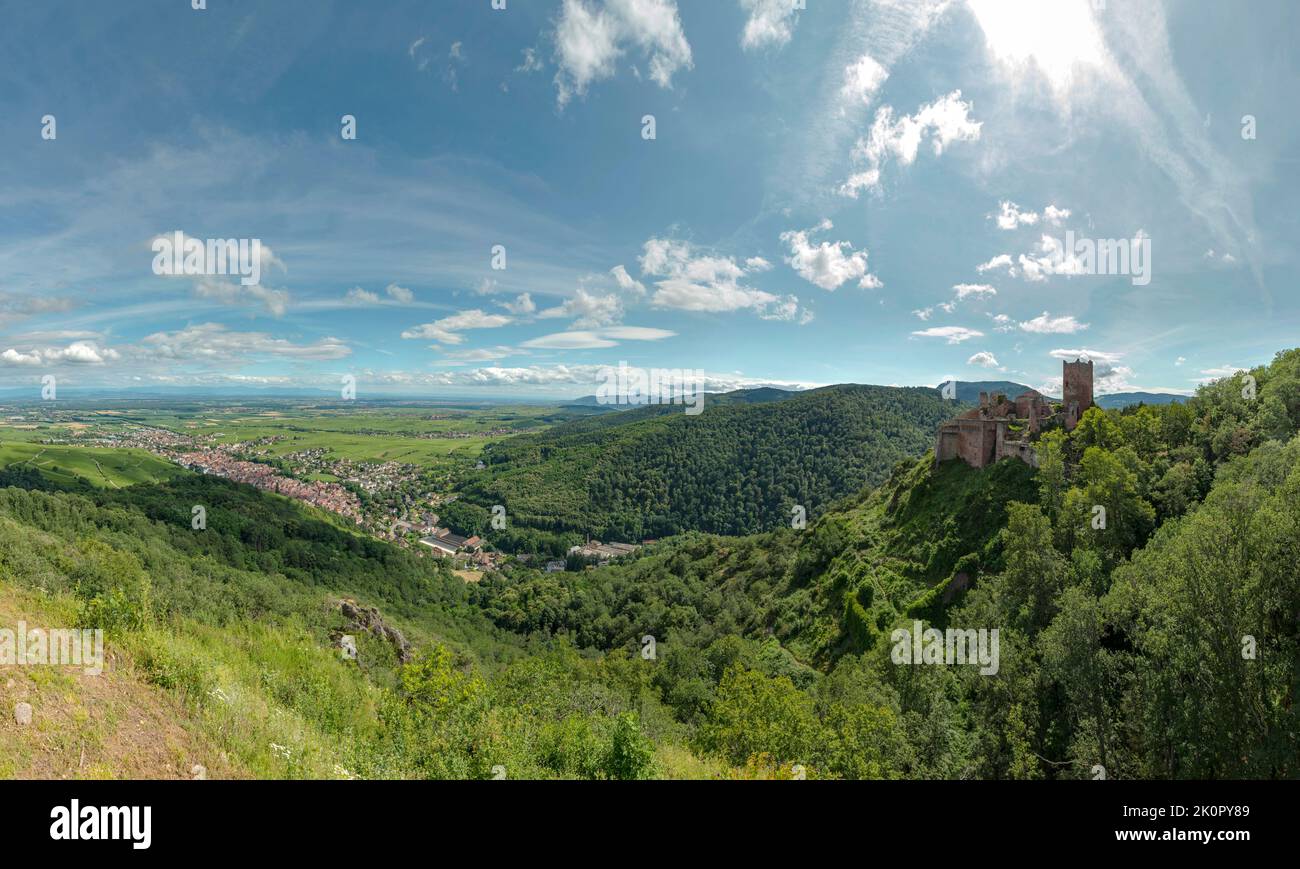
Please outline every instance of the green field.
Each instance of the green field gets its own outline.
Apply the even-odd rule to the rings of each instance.
[[[118,488],[139,483],[156,482],[187,474],[186,470],[142,450],[61,446],[44,446],[34,443],[5,441],[0,443],[0,468],[32,467],[51,480],[69,484],[79,477],[100,488]]]
[[[398,462],[429,467],[441,465],[449,458],[475,459],[486,444],[502,438],[486,436],[451,439],[426,439],[398,434],[388,435],[353,433],[338,430],[305,420],[287,420],[281,424],[267,424],[259,420],[238,420],[228,424],[181,429],[186,434],[216,435],[219,443],[236,443],[271,437],[285,438],[265,447],[272,455],[279,456],[310,449],[327,449],[332,458],[371,462]]]

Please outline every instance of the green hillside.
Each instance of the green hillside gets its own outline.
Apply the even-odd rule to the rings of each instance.
[[[32,668],[10,689],[31,702],[45,730],[3,731],[0,772],[46,775],[178,775],[196,758],[217,775],[270,777],[585,778],[790,778],[797,765],[808,778],[1091,778],[1100,764],[1110,778],[1294,778],[1300,776],[1295,696],[1300,684],[1300,439],[1300,350],[1253,371],[1257,391],[1230,379],[1207,385],[1187,404],[1088,412],[1073,433],[1049,432],[1039,442],[1040,469],[1009,460],[983,470],[916,457],[893,463],[881,485],[828,505],[809,527],[728,538],[693,532],[654,545],[626,564],[554,575],[516,564],[469,586],[440,562],[365,536],[294,502],[211,477],[193,476],[119,489],[63,486],[31,468],[6,470],[0,490],[0,613],[105,628],[112,657],[106,684]],[[909,666],[894,660],[895,632],[920,622],[931,627],[999,631],[996,666]],[[172,723],[162,751],[134,752],[120,716]],[[64,721],[89,745],[95,767],[83,770],[66,741],[45,737]],[[343,661],[334,638],[356,635],[360,659]],[[207,508],[207,528],[191,528],[193,505]]]
[[[519,572],[479,585],[477,601],[502,627],[568,637],[582,647],[635,649],[646,634],[656,637],[660,660],[654,684],[681,721],[693,724],[697,746],[734,762],[821,763],[823,773],[848,776],[1087,778],[1100,763],[1112,778],[1297,777],[1300,754],[1294,698],[1300,683],[1300,580],[1294,571],[1300,532],[1300,350],[1251,372],[1259,391],[1251,396],[1236,377],[1208,385],[1188,404],[1089,412],[1074,433],[1051,432],[1040,443],[1040,471],[1011,459],[979,472],[955,461],[935,468],[929,459],[900,463],[884,486],[830,510],[805,532],[786,530],[741,539],[690,535],[653,547],[633,562],[579,573]],[[892,632],[918,621],[940,628],[1000,630],[1000,670],[990,678],[969,667],[900,667],[891,658]],[[862,754],[836,754],[846,744]]]
[[[34,471],[56,484],[73,484],[78,480],[84,480],[93,486],[113,488],[161,481],[189,474],[185,470],[144,450],[42,445],[23,441],[7,441],[0,444],[0,473]]]
[[[881,482],[895,463],[930,448],[938,424],[953,413],[954,404],[942,401],[934,390],[860,386],[840,386],[794,394],[771,390],[709,398],[701,415],[689,416],[679,407],[650,407],[569,423],[537,435],[524,435],[484,448],[487,470],[463,487],[463,499],[484,509],[503,504],[515,526],[598,536],[603,539],[637,540],[693,530],[738,535],[790,526],[796,504],[815,517],[832,501]],[[486,512],[478,516],[476,531],[487,530]]]

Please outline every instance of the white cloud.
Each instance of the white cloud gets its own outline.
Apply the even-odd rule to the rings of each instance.
[[[408,49],[408,55],[416,65],[418,71],[422,72],[426,70],[431,63],[432,57],[428,50],[421,50],[423,46],[427,43],[427,37],[422,35],[412,42]]]
[[[250,299],[264,306],[268,312],[277,317],[282,316],[287,309],[290,299],[289,293],[285,290],[267,288],[260,284],[247,286],[235,281],[223,280],[214,276],[200,276],[194,284],[194,293],[199,297],[230,305],[240,305]]]
[[[1209,383],[1221,379],[1234,377],[1241,373],[1249,371],[1249,369],[1244,367],[1229,365],[1225,365],[1201,370],[1200,373],[1205,376],[1196,379],[1196,382],[1203,383]]]
[[[346,292],[345,299],[349,302],[359,304],[378,304],[380,300],[377,294],[363,289],[359,287],[355,287]]]
[[[531,349],[568,350],[601,349],[617,346],[617,342],[602,336],[593,331],[580,330],[557,333],[543,336],[523,342],[522,346]]]
[[[245,286],[240,270],[243,265],[237,255],[232,262],[226,256],[224,247],[214,246],[210,252],[207,240],[194,238],[181,231],[176,231],[152,236],[150,246],[161,240],[166,241],[172,249],[185,251],[185,266],[187,274],[168,277],[188,277],[194,281],[193,290],[197,296],[231,305],[242,304],[250,300],[262,305],[275,317],[284,315],[291,297],[286,290],[269,288],[262,284],[262,279],[272,268],[287,271],[284,262],[277,257],[270,246],[257,242],[255,272],[259,283]],[[187,250],[191,242],[197,242],[191,250]],[[179,248],[175,243],[179,234]],[[209,262],[209,253],[214,256]]]
[[[1079,275],[1085,272],[1084,264],[1072,251],[1067,255],[1063,242],[1045,233],[1040,240],[1037,254],[1021,254],[1018,258],[1019,267],[1027,281],[1035,282],[1044,281],[1050,275]]]
[[[418,339],[433,340],[440,343],[456,345],[463,343],[465,339],[459,332],[467,330],[497,328],[513,323],[512,318],[503,315],[486,313],[478,309],[473,309],[458,313],[431,323],[423,324],[402,332],[401,337],[405,339]]]
[[[638,296],[643,296],[647,293],[644,285],[632,278],[623,265],[618,265],[612,269],[610,273],[614,278],[620,289],[628,293]]]
[[[0,291],[0,324],[23,319],[42,314],[67,312],[76,306],[76,300],[65,297],[21,295],[13,295]]]
[[[1012,258],[1009,254],[1000,254],[987,261],[977,266],[977,270],[980,274],[990,271],[1000,269],[1006,269],[1010,274],[1014,275],[1014,262]]]
[[[1073,316],[1066,316],[1054,317],[1045,311],[1042,315],[1031,320],[1021,322],[1018,327],[1023,331],[1039,334],[1072,334],[1087,329],[1089,324],[1081,323]]]
[[[1014,321],[1008,316],[1004,314],[989,314],[990,318],[995,322],[995,331],[1003,333],[1013,331],[1015,327]]]
[[[832,230],[834,225],[829,220],[825,220],[813,230],[788,231],[781,234],[780,239],[789,245],[791,254],[785,261],[804,279],[826,290],[834,291],[850,280],[858,280],[862,288],[875,288],[881,286],[879,280],[868,273],[868,251],[853,251],[852,243],[845,241],[812,243],[809,239],[809,232]]]
[[[1004,230],[1011,230],[1023,225],[1033,225],[1038,223],[1040,217],[1038,213],[1030,211],[1021,211],[1016,203],[1009,201],[1001,201],[1000,206],[1000,211],[996,218],[998,227]]]
[[[392,283],[387,286],[385,291],[389,297],[400,304],[410,304],[414,299],[414,295],[411,290]]]
[[[852,64],[844,69],[844,83],[841,89],[841,97],[846,102],[868,105],[872,102],[889,75],[888,70],[868,54],[863,54]]]
[[[679,269],[688,261],[691,255],[691,245],[687,242],[668,239],[651,238],[643,245],[643,254],[638,258],[643,274],[654,276],[662,276]]]
[[[964,327],[954,326],[946,326],[944,327],[932,327],[925,330],[912,332],[912,336],[923,337],[936,337],[946,339],[948,344],[958,344],[973,338],[983,337],[984,333]]]
[[[1043,215],[1045,221],[1055,226],[1059,226],[1067,219],[1071,216],[1071,210],[1060,208],[1050,204],[1044,208]]]
[[[624,326],[617,326],[601,330],[600,335],[617,340],[656,341],[674,337],[677,333],[667,330],[648,327]]]
[[[1053,349],[1049,355],[1056,358],[1068,361],[1074,361],[1080,359],[1091,360],[1095,363],[1113,364],[1117,363],[1123,358],[1124,354],[1120,352],[1099,351],[1088,349]]]
[[[1210,249],[1205,252],[1204,257],[1207,260],[1214,263],[1220,263],[1226,265],[1234,265],[1238,260],[1230,253],[1217,253],[1214,249]]]
[[[42,358],[39,352],[34,350],[28,353],[23,353],[13,348],[8,348],[0,354],[0,361],[9,366],[38,366],[42,364]]]
[[[984,299],[996,295],[997,291],[992,285],[963,283],[954,285],[953,289],[955,294],[952,300],[935,304],[911,312],[923,321],[929,320],[934,313],[936,309],[952,315],[955,311],[959,303],[969,298]]]
[[[800,308],[798,296],[788,295],[781,298],[759,314],[760,318],[766,320],[790,322],[797,321],[799,325],[806,325],[814,320],[814,315],[812,311]]]
[[[1147,158],[1173,182],[1187,211],[1202,220],[1214,234],[1220,248],[1238,252],[1251,263],[1262,296],[1271,298],[1258,267],[1259,233],[1255,226],[1252,190],[1243,164],[1220,147],[1207,129],[1205,107],[1193,96],[1179,74],[1178,54],[1171,42],[1167,10],[1178,4],[1154,3],[1113,3],[1103,11],[1088,0],[1060,0],[1051,4],[1033,0],[967,0],[983,31],[989,52],[1015,81],[1012,91],[1023,99],[1037,99],[1043,90],[1030,79],[1041,78],[1049,84],[1051,107],[1068,121],[1075,115],[1086,115],[1090,124],[1110,118],[1127,128],[1127,133]]]
[[[1052,357],[1066,361],[1091,360],[1094,364],[1094,383],[1097,394],[1134,391],[1140,388],[1133,384],[1134,372],[1132,368],[1119,364],[1124,355],[1120,352],[1100,351],[1088,349],[1056,349],[1049,352]]]
[[[326,337],[307,344],[299,344],[261,332],[241,332],[229,330],[225,325],[217,323],[205,323],[170,332],[153,333],[141,340],[137,353],[147,358],[170,361],[223,362],[241,361],[263,357],[321,361],[343,359],[351,354],[351,349],[342,339]]]
[[[1068,0],[1064,2],[1044,3],[1039,0],[967,0],[983,32],[989,51],[998,61],[1018,72],[1035,70],[1045,76],[1058,94],[1065,90],[1082,69],[1100,67],[1106,58],[1100,31],[1087,0]]]
[[[649,62],[650,78],[662,88],[670,88],[675,72],[693,67],[691,48],[682,29],[676,0],[564,0],[555,32],[555,57],[559,69],[555,77],[559,106],[564,107],[575,96],[584,97],[590,85],[613,76],[619,59],[629,49],[636,48]]]
[[[643,275],[659,278],[651,302],[657,307],[700,312],[727,312],[750,309],[763,316],[792,320],[796,315],[790,308],[791,301],[797,311],[798,297],[790,296],[782,297],[744,285],[740,282],[755,271],[764,271],[767,264],[747,268],[740,265],[731,257],[698,255],[688,242],[669,239],[652,238],[645,243],[643,255],[639,259]]]
[[[381,298],[378,294],[356,286],[345,294],[345,300],[351,303],[361,305],[375,305],[381,303]],[[413,292],[396,284],[389,284],[385,291],[388,297],[399,304],[410,304],[414,299]]]
[[[921,145],[927,138],[936,157],[954,142],[976,141],[980,138],[982,122],[970,120],[971,103],[961,100],[961,91],[957,89],[932,103],[923,106],[913,115],[905,115],[896,119],[892,106],[883,106],[877,112],[868,136],[858,141],[851,155],[856,164],[865,164],[866,168],[853,174],[839,191],[844,195],[856,198],[863,189],[872,190],[879,188],[882,167],[891,157],[905,167],[914,163]]]
[[[1048,234],[1042,234],[1035,248],[1026,254],[1021,254],[1014,258],[1009,254],[1001,254],[976,267],[980,274],[988,271],[1004,270],[1009,277],[1023,276],[1024,280],[1031,282],[1044,282],[1051,275],[1081,275],[1086,273],[1085,263],[1073,252],[1067,253],[1062,241]],[[1135,235],[1140,238],[1143,232],[1139,230]],[[1069,211],[1062,211],[1066,216]]]
[[[658,341],[673,337],[677,334],[668,330],[646,327],[617,326],[604,329],[570,331],[543,336],[524,342],[522,346],[531,349],[565,350],[602,349],[617,346],[620,341]]]
[[[612,325],[620,321],[623,315],[623,304],[618,295],[611,293],[602,295],[589,293],[584,288],[578,288],[573,296],[558,306],[543,310],[537,316],[542,319],[565,318],[574,318],[574,328],[588,328]]]
[[[987,351],[980,351],[968,358],[967,365],[976,366],[993,369],[998,369],[1000,366],[998,361],[992,353]]]
[[[512,314],[519,316],[524,316],[536,312],[536,306],[531,297],[530,293],[525,292],[516,297],[514,301],[498,302],[498,304]]]
[[[43,356],[46,363],[53,363],[88,364],[97,365],[119,359],[120,355],[117,351],[110,348],[102,348],[94,342],[84,341],[77,341],[64,348],[52,348],[44,351]]]
[[[453,91],[458,91],[459,79],[459,68],[465,64],[466,60],[463,50],[463,42],[457,41],[452,43],[449,49],[447,65],[443,73],[443,79]],[[419,66],[422,71],[427,65],[427,61]]]
[[[433,375],[425,382],[443,386],[492,387],[551,387],[598,383],[602,366],[594,365],[561,365],[552,366],[504,367],[488,367],[464,371],[446,372]]]
[[[985,284],[971,284],[963,283],[952,286],[958,300],[964,300],[970,297],[983,298],[997,294],[997,290],[992,286]]]
[[[1042,221],[1054,226],[1059,226],[1072,215],[1069,209],[1059,208],[1052,204],[1046,205],[1041,214],[1033,211],[1023,211],[1016,203],[1004,200],[999,203],[999,214],[989,216],[996,219],[997,225],[1004,230],[1012,230],[1022,226],[1033,226]]]
[[[741,44],[744,49],[750,50],[770,45],[780,48],[791,40],[796,22],[795,5],[791,0],[739,0],[741,8],[748,13],[749,17],[742,33]]]
[[[520,65],[515,68],[515,72],[526,74],[540,71],[544,68],[544,64],[540,57],[536,48],[529,47],[522,50],[523,59]]]

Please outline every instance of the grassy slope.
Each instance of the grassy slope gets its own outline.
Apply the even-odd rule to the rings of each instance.
[[[930,457],[899,465],[885,484],[828,513],[798,541],[794,564],[774,607],[778,636],[800,659],[825,666],[843,653],[861,651],[902,615],[922,617],[942,626],[946,609],[961,599],[957,586],[948,587],[961,572],[975,582],[980,574],[1001,569],[998,533],[1005,525],[1007,501],[1036,501],[1032,469],[1017,460],[1005,460],[981,473],[956,460],[934,468]]]
[[[193,765],[203,765],[211,778],[246,777],[246,770],[222,751],[215,740],[179,698],[150,683],[130,655],[120,648],[110,648],[104,673],[91,676],[78,667],[0,666],[0,779],[120,779],[191,778]],[[30,627],[57,628],[75,625],[77,606],[69,595],[45,595],[0,581],[0,625],[15,631],[20,621]],[[13,709],[21,701],[33,706],[33,723],[21,728],[14,722]]]

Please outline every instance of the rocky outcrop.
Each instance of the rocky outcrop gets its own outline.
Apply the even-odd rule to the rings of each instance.
[[[394,650],[400,662],[404,664],[412,660],[413,656],[412,647],[399,630],[385,622],[377,608],[364,606],[351,599],[341,599],[335,603],[340,612],[349,623],[349,630],[337,629],[330,635],[336,647],[344,648],[344,636],[350,633],[368,632],[374,636],[387,640]]]

